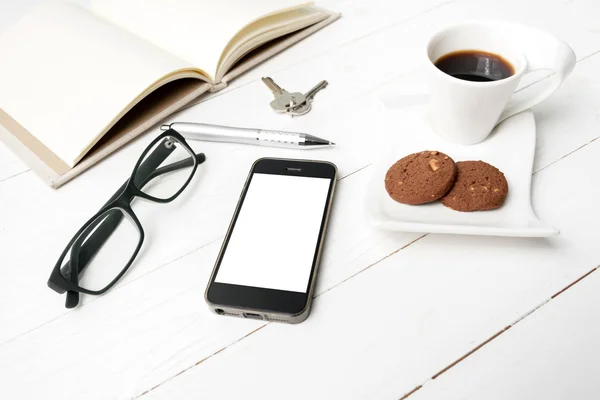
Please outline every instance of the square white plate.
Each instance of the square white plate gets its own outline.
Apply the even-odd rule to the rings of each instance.
[[[426,106],[421,105],[397,110],[384,111],[380,117],[385,119],[385,126],[399,133],[397,144],[392,146],[390,154],[376,164],[373,178],[367,191],[366,206],[366,214],[371,224],[377,228],[396,231],[527,237],[546,237],[559,234],[558,230],[547,226],[535,215],[531,205],[531,180],[535,149],[536,131],[533,113],[529,110],[516,115],[498,125],[489,137],[481,143],[469,146],[450,143],[434,133],[427,119]],[[475,212],[460,212],[449,209],[438,202],[417,206],[400,204],[389,197],[384,186],[384,178],[387,171],[392,164],[406,155],[423,150],[436,150],[448,154],[456,161],[481,160],[494,165],[504,173],[509,185],[509,193],[503,206],[495,210]]]

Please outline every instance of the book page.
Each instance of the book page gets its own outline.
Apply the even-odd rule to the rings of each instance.
[[[291,0],[124,0],[92,0],[92,8],[95,13],[113,22],[135,34],[204,70],[213,78],[217,75],[218,64],[222,53],[231,39],[245,26],[268,14],[285,9],[305,5],[307,1]]]
[[[315,7],[307,6],[305,7],[293,9],[265,17],[248,25],[234,36],[224,50],[220,60],[216,80],[220,81],[230,68],[245,55],[256,48],[277,38],[307,27],[315,24],[324,20],[331,15]]]
[[[39,6],[10,28],[0,37],[0,108],[72,168],[83,155],[133,102],[150,87],[161,81],[167,81],[175,75],[189,75],[199,77],[199,72],[193,70],[190,64],[96,16],[89,11],[74,4],[62,3],[52,3]]]

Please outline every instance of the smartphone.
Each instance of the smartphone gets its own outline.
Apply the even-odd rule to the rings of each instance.
[[[234,214],[220,251],[205,293],[205,299],[212,311],[220,315],[224,315],[289,323],[300,323],[309,316],[319,262],[336,182],[337,168],[331,162],[287,159],[261,158],[253,164],[241,194]]]

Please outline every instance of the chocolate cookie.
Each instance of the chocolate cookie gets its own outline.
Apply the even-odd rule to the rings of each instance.
[[[437,151],[424,151],[409,155],[401,159],[391,166],[385,177],[385,188],[391,198],[400,203],[414,205],[428,203],[439,199],[447,193],[452,187],[456,177],[457,169],[453,160],[445,154]]]
[[[458,169],[458,174],[454,186],[441,200],[444,205],[454,210],[466,212],[488,210],[499,208],[504,202],[508,192],[508,183],[503,173],[493,166],[482,161],[464,161],[455,163]]]

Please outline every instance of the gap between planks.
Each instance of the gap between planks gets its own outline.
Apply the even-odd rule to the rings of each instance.
[[[599,265],[578,278],[533,308],[522,315],[513,322],[494,334],[454,361],[442,369],[426,380],[424,382],[402,396],[399,400],[405,400],[417,391],[423,388],[430,382],[434,380],[488,344],[511,328],[550,303],[559,296],[587,277],[600,268],[600,265]]]
[[[559,162],[569,156],[575,153],[585,147],[589,145],[595,141],[600,138],[600,136],[599,136],[582,145],[562,156],[556,160],[551,162],[548,164],[542,167],[533,173],[533,175],[535,175],[549,167]]]
[[[218,241],[222,240],[225,236],[221,236],[217,238],[192,249],[183,254],[179,255],[148,272],[134,278],[133,279],[115,287],[108,294],[113,293],[120,289],[128,287],[128,285],[157,271],[172,264],[177,261]],[[0,344],[0,348],[1,348],[13,341],[38,329],[68,314],[69,310],[65,310],[63,313],[39,325],[34,327],[19,335],[10,339],[5,342]],[[337,180],[338,182],[365,169],[372,164],[367,164],[341,177]],[[81,308],[99,299],[99,296],[94,296],[84,303],[81,303],[77,308]],[[27,170],[18,174],[17,175],[27,172]],[[165,302],[171,300],[165,298]],[[1,184],[4,181],[0,181]]]
[[[272,323],[268,322],[240,338],[210,355],[159,383],[150,389],[134,397],[135,398],[139,398],[185,372],[190,370],[227,349],[235,345],[244,339],[259,331]],[[313,297],[315,299],[358,275],[374,266],[404,249],[405,249],[429,234],[424,234],[419,237],[399,248],[395,250],[378,260],[338,283]],[[363,169],[367,167],[367,166],[360,168]],[[350,174],[345,176],[352,175]]]
[[[475,347],[433,375],[424,382],[402,396],[399,400],[404,400],[452,368],[457,365],[507,331],[549,303],[600,268],[599,265],[578,278],[554,294],[532,309],[526,312],[516,320],[491,336]],[[139,398],[177,377],[190,370],[238,343],[248,337],[261,330],[272,323],[268,322],[254,330],[197,362],[142,393],[133,398]],[[383,257],[379,260],[371,264],[337,284],[314,296],[315,299],[325,293],[349,280],[415,243],[429,234],[425,234]]]
[[[173,379],[200,364],[201,364],[207,360],[220,353],[229,347],[234,345],[249,336],[262,329],[271,323],[266,323],[245,335],[228,345],[227,345],[208,356],[202,359],[194,364],[161,382],[153,387],[140,394],[133,397],[134,399],[139,398],[143,396],[157,388],[161,385]]]
[[[77,308],[80,309],[91,303],[100,299],[101,297],[106,296],[128,286],[129,284],[138,280],[173,263],[174,262],[185,257],[210,245],[223,238],[222,236],[193,249],[184,254],[178,256],[171,260],[164,263],[153,270],[136,277],[131,280],[126,282],[111,289],[111,290],[108,294],[97,296],[93,296],[84,303],[80,303]],[[28,334],[44,326],[61,318],[72,311],[69,309],[65,309],[64,312],[51,319],[46,321],[41,324],[30,329],[0,344],[0,348],[1,348],[15,340]],[[172,298],[168,298],[155,306],[157,306],[170,300]],[[176,297],[182,293],[178,293]]]

